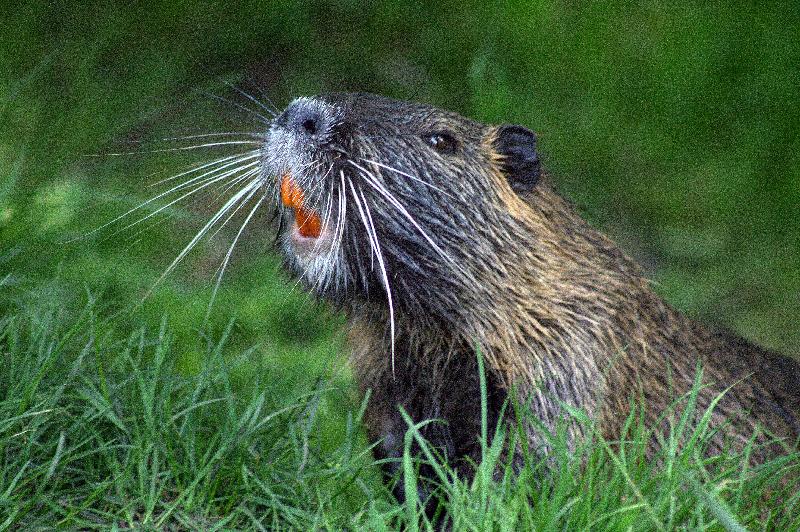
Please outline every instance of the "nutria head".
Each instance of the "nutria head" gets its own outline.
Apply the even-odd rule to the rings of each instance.
[[[369,94],[332,94],[294,100],[276,119],[267,133],[263,153],[265,178],[280,185],[282,209],[281,244],[290,270],[305,284],[320,295],[347,308],[372,303],[391,312],[446,320],[456,319],[466,300],[476,296],[476,284],[490,281],[484,275],[501,276],[515,252],[508,247],[499,258],[498,247],[518,245],[527,238],[513,214],[527,204],[513,201],[515,196],[529,194],[540,179],[535,133],[519,126],[489,126],[428,105],[399,101]]]

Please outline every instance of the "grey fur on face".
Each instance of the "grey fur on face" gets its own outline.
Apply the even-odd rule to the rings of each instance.
[[[313,98],[300,98],[291,103],[268,131],[264,148],[265,174],[273,176],[289,173],[307,194],[307,203],[322,216],[328,228],[343,224],[340,247],[322,262],[316,257],[302,263],[287,249],[291,269],[321,295],[335,300],[348,288],[347,296],[371,298],[386,289],[380,275],[379,250],[400,304],[446,317],[452,314],[456,300],[447,301],[449,294],[477,288],[476,273],[467,266],[476,256],[492,260],[487,247],[475,249],[470,233],[485,224],[500,223],[492,211],[476,209],[492,193],[486,173],[493,171],[488,157],[477,149],[487,128],[469,120],[427,106],[395,101],[369,95],[332,95]],[[426,136],[450,134],[457,142],[455,154],[441,154],[429,145]],[[462,164],[465,159],[481,160],[481,166]],[[342,210],[348,215],[344,221],[338,218]],[[428,287],[439,290],[435,298]],[[479,219],[469,219],[473,212]]]

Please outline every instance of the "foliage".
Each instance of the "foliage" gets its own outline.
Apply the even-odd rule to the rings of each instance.
[[[535,450],[522,446],[523,472],[517,476],[501,450],[520,441],[528,413],[518,409],[518,421],[492,435],[482,430],[483,459],[472,482],[460,480],[426,443],[410,419],[403,462],[405,492],[416,493],[418,461],[407,453],[415,438],[424,451],[422,458],[433,465],[441,509],[431,521],[415,497],[400,505],[389,495],[358,427],[364,404],[345,415],[341,404],[349,404],[343,384],[328,376],[306,391],[288,394],[268,386],[284,369],[266,363],[258,349],[247,350],[230,360],[222,356],[232,329],[209,341],[200,370],[189,376],[177,371],[178,354],[168,324],[162,323],[157,335],[141,329],[122,341],[112,340],[91,302],[77,318],[66,317],[55,300],[20,307],[0,321],[0,351],[5,370],[0,377],[0,528],[107,529],[111,527],[157,529],[258,529],[429,528],[447,518],[457,530],[643,529],[796,529],[800,524],[800,496],[793,482],[781,482],[781,477],[797,478],[800,455],[794,454],[754,468],[746,463],[754,442],[742,453],[704,459],[703,449],[711,433],[702,422],[695,430],[687,421],[693,413],[696,389],[663,414],[669,425],[661,454],[649,462],[643,454],[651,437],[634,408],[621,442],[609,442],[593,432],[591,422],[576,411],[574,417],[589,428],[590,437],[570,453],[563,430],[548,435],[551,460],[538,461]],[[345,421],[336,425],[325,422],[332,417]],[[481,398],[486,413],[486,391]]]

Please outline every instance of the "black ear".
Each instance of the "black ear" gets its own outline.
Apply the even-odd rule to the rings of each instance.
[[[508,180],[513,190],[518,193],[530,191],[535,186],[539,179],[541,170],[537,150],[537,138],[535,133],[521,126],[511,125],[503,125],[498,128],[494,142],[494,149],[499,156],[501,168]]]

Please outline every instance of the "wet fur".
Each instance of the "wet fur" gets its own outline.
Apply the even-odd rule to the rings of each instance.
[[[480,408],[476,348],[484,355],[488,374],[490,418],[494,421],[510,390],[515,390],[517,404],[526,404],[549,427],[565,416],[562,402],[584,410],[595,420],[606,439],[617,440],[633,399],[644,403],[646,423],[653,425],[676,397],[690,390],[699,364],[704,372],[697,407],[701,412],[724,390],[711,424],[718,430],[709,452],[719,452],[726,443],[744,444],[758,429],[782,438],[787,447],[795,446],[800,430],[800,367],[796,361],[758,347],[730,333],[716,331],[687,318],[654,293],[639,267],[610,240],[589,226],[555,190],[545,174],[529,187],[514,187],[513,167],[497,149],[499,130],[432,107],[361,94],[342,94],[313,98],[332,125],[325,140],[311,147],[292,138],[291,127],[276,121],[265,143],[265,176],[291,170],[306,187],[320,192],[309,200],[322,213],[336,200],[337,180],[321,177],[330,166],[332,176],[341,171],[361,189],[374,217],[375,231],[384,255],[394,307],[393,336],[390,329],[385,284],[376,271],[373,252],[353,206],[348,206],[342,242],[323,280],[283,242],[288,267],[308,287],[344,310],[348,316],[352,366],[362,391],[372,390],[365,419],[370,437],[381,442],[377,452],[380,457],[400,457],[406,425],[397,408],[402,406],[414,420],[439,419],[443,422],[428,424],[422,432],[466,478],[472,473],[467,460],[479,461]],[[388,189],[447,255],[446,259],[386,199],[365,183],[365,171]],[[426,133],[447,130],[458,142],[458,151],[451,155],[439,154],[424,143]],[[531,447],[547,453],[546,439],[532,426],[527,433]],[[571,423],[567,427],[570,442],[583,436],[581,424]],[[784,448],[777,444],[754,459],[759,460]],[[366,161],[378,161],[396,171]]]

